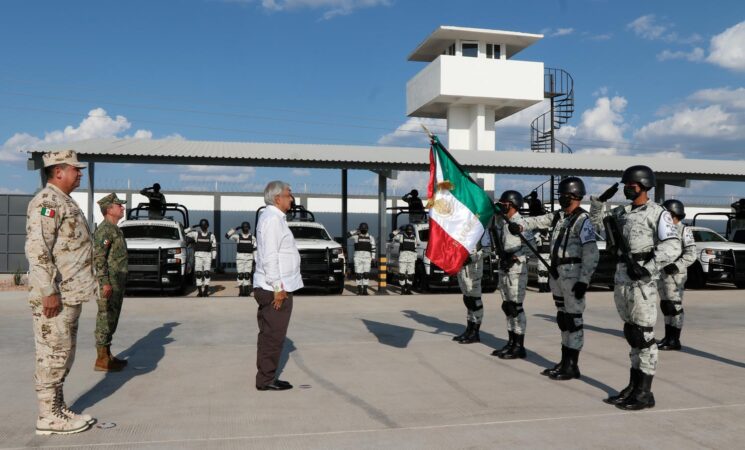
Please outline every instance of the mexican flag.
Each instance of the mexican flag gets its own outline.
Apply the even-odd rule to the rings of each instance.
[[[494,213],[492,201],[485,192],[470,176],[441,144],[436,136],[432,136],[432,142],[430,150],[430,176],[428,188],[430,228],[426,256],[448,274],[453,275],[459,271],[468,255],[476,248]]]

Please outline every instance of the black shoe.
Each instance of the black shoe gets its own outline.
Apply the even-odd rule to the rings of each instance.
[[[459,335],[453,337],[452,340],[455,341],[459,342],[463,340],[464,338],[470,334],[474,324],[470,321],[467,321],[467,326],[463,333]]]
[[[197,297],[203,297],[203,287],[201,286],[199,286],[197,287],[198,291]]]
[[[670,330],[666,332],[666,335],[662,342],[658,344],[658,349],[663,351],[676,350],[681,350],[682,347],[679,339],[681,331],[681,329],[671,326],[670,325]],[[669,338],[667,337],[669,332]],[[665,343],[665,339],[667,340]]]
[[[481,325],[474,323],[471,332],[461,340],[457,342],[460,344],[465,344],[480,343],[480,335],[479,330]]]
[[[555,372],[549,375],[550,378],[554,380],[568,380],[580,378],[581,375],[578,366],[578,362],[579,350],[568,348],[566,349],[567,357]]]
[[[508,330],[508,342],[500,349],[496,349],[490,354],[493,356],[498,356],[508,351],[514,344],[515,339],[514,338],[514,334],[513,332]]]
[[[667,324],[665,324],[665,334],[663,338],[657,342],[658,347],[668,345],[669,341],[670,341],[671,331],[670,332],[671,326]]]
[[[209,286],[205,286],[204,289],[203,293],[203,297],[208,297],[209,295]]]
[[[281,386],[287,386],[288,388],[292,388],[293,386],[293,385],[286,381],[281,380],[277,379],[274,384]]]
[[[655,376],[642,373],[638,386],[626,401],[615,405],[620,409],[633,411],[655,407],[655,401],[654,396],[651,390],[652,381]]]
[[[605,403],[615,405],[621,404],[627,400],[637,386],[641,377],[641,370],[632,368],[630,370],[630,378],[629,383],[624,389],[620,391],[617,395],[611,396],[603,400]]]
[[[363,286],[359,285],[357,287],[356,295],[360,296],[361,294],[362,296],[362,287]]]
[[[567,351],[568,347],[562,345],[561,350],[561,355],[562,353],[561,359],[558,363],[551,368],[547,368],[543,370],[540,374],[546,376],[550,376],[558,370],[568,357]]]
[[[526,357],[526,351],[524,347],[524,339],[525,335],[515,334],[515,344],[506,352],[497,356],[501,359],[521,359]]]
[[[369,295],[368,290],[368,286],[366,285],[363,286],[362,295],[365,296]]]
[[[280,391],[285,390],[292,389],[293,386],[288,383],[284,382],[280,384],[276,381],[263,386],[256,386],[256,389],[260,391]]]

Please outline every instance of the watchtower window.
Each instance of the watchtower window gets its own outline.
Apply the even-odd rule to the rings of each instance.
[[[500,59],[501,55],[501,48],[499,44],[486,44],[486,57],[490,59]]]
[[[462,56],[467,57],[478,57],[478,43],[476,42],[465,42],[463,43],[462,44]]]
[[[455,55],[455,43],[453,43],[446,49],[443,52],[444,55],[448,55],[452,56]]]

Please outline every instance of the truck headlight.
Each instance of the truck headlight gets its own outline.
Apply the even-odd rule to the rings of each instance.
[[[180,248],[177,248],[173,249],[168,249],[167,252],[170,255],[177,255],[182,253],[182,249]]]

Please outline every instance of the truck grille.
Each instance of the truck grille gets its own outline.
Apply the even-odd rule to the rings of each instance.
[[[301,273],[319,272],[323,273],[327,272],[328,267],[327,260],[327,251],[325,250],[300,250],[301,264]]]
[[[130,266],[135,265],[158,265],[158,250],[128,250],[128,262]]]

